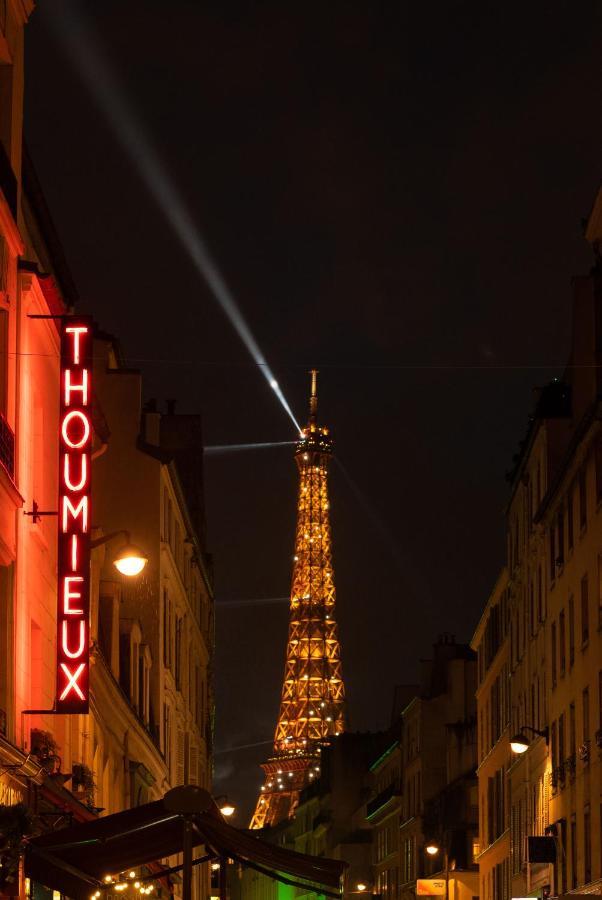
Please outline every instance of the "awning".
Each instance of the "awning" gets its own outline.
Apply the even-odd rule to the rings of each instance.
[[[161,800],[34,838],[28,844],[25,857],[25,875],[76,900],[88,900],[95,891],[104,887],[103,878],[107,875],[115,875],[182,852],[185,818],[193,821],[193,846],[205,846],[210,856],[231,858],[279,880],[290,879],[310,889],[338,897],[340,893],[344,862],[303,854],[270,844],[225,822],[214,802],[206,791],[193,785],[170,790]]]

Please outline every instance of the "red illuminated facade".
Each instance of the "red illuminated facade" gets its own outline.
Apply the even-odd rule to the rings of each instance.
[[[57,681],[56,710],[62,713],[87,713],[89,704],[89,628],[90,606],[90,487],[92,428],[90,417],[92,356],[92,323],[88,317],[67,317],[62,320],[61,335],[61,349],[59,443],[58,603],[57,620]]]

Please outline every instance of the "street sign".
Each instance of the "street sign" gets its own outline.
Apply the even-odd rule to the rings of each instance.
[[[416,896],[445,896],[446,892],[446,884],[445,879],[418,879],[416,883]]]

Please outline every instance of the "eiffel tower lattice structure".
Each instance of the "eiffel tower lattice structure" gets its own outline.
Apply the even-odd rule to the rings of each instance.
[[[317,425],[317,371],[312,369],[309,421],[296,445],[295,458],[299,472],[299,487],[287,650],[279,716],[276,727],[273,754],[262,766],[265,776],[249,828],[256,829],[274,825],[294,814],[301,790],[319,776],[321,744],[344,730],[344,686],[342,677],[341,654],[335,614],[335,584],[332,560],[332,546],[329,510],[328,473],[332,452],[332,442],[328,428]]]

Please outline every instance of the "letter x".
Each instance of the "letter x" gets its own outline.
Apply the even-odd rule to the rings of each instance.
[[[59,699],[62,701],[67,697],[71,690],[74,690],[82,701],[86,701],[84,695],[78,684],[79,678],[85,668],[85,663],[81,663],[74,673],[71,672],[69,668],[65,663],[60,663],[61,667],[64,673],[68,678],[68,682]]]

